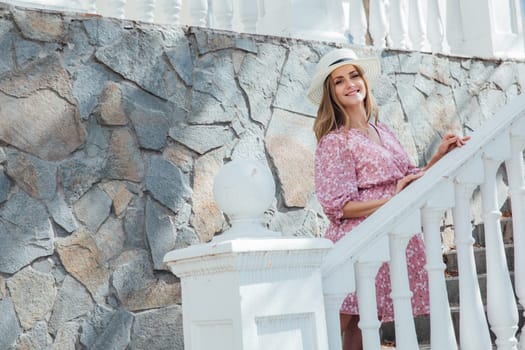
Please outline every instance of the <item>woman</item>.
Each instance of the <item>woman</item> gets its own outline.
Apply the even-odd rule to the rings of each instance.
[[[336,242],[414,180],[422,176],[426,170],[452,149],[462,146],[469,138],[446,134],[428,165],[421,169],[414,166],[397,138],[386,125],[378,122],[379,112],[369,88],[380,76],[380,63],[376,57],[358,58],[352,50],[344,48],[331,51],[320,59],[307,95],[312,102],[319,105],[317,116],[313,127],[318,143],[315,156],[315,180],[316,194],[330,223],[324,236]],[[414,315],[429,314],[428,277],[424,268],[425,262],[424,246],[421,235],[414,235],[407,247],[407,259],[410,287],[413,293],[412,304]],[[353,292],[343,302],[340,312],[341,328],[344,350],[355,350],[362,349],[361,333],[358,327],[359,320],[356,296]],[[377,305],[380,319],[384,322],[393,321],[393,305],[390,296],[391,289],[388,264],[384,263],[376,276]]]

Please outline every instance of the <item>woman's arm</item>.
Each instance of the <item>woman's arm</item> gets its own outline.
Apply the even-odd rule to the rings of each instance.
[[[378,209],[388,201],[391,197],[374,200],[360,202],[354,201],[349,201],[344,205],[343,210],[343,218],[356,218],[370,215]],[[423,176],[425,172],[420,172],[416,174],[411,174],[404,177],[397,182],[396,189],[396,194],[398,193],[412,182],[417,179]]]

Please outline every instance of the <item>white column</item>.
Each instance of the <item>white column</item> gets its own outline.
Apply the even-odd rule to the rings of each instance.
[[[408,29],[409,27],[410,38],[412,45],[412,49],[417,50],[424,52],[430,51],[430,45],[428,41],[426,28],[427,18],[426,14],[427,12],[427,6],[423,7],[424,4],[419,0],[410,0],[409,11],[409,22]]]
[[[392,48],[405,50],[411,48],[410,40],[408,34],[408,0],[390,0],[390,9],[389,13],[390,17],[390,36],[392,40]]]
[[[324,304],[326,315],[326,321],[328,337],[329,349],[342,349],[342,339],[340,321],[340,309],[343,302],[347,294],[333,294],[327,295],[325,292],[324,299]]]
[[[390,46],[388,34],[389,29],[387,19],[387,10],[385,0],[369,0],[369,31],[371,35],[373,41],[373,45],[377,48],[384,48]]]
[[[474,241],[472,233],[470,202],[473,190],[478,186],[474,183],[455,183],[455,205],[453,210],[455,241],[458,261],[460,304],[460,348],[463,350],[492,350],[491,340],[478,281],[473,247]],[[472,177],[478,174],[471,174]]]
[[[176,25],[180,25],[181,23],[182,0],[164,0],[163,7],[163,17],[165,22],[169,24]]]
[[[154,20],[155,2],[155,0],[141,0],[136,2],[136,7],[138,15],[138,19],[142,21],[151,22],[155,21]]]
[[[376,350],[381,348],[379,332],[380,324],[377,314],[377,307],[375,281],[377,273],[382,263],[381,261],[367,261],[363,262],[356,262],[355,264],[357,293],[360,316],[359,327],[362,331],[363,345],[364,350]]]
[[[249,1],[239,0],[238,3],[239,15],[239,19],[242,25],[243,31],[249,33],[257,33],[257,23],[259,14],[258,9],[257,1]]]
[[[433,53],[448,53],[449,49],[446,40],[446,25],[445,21],[444,12],[440,5],[440,0],[428,0],[427,25],[427,34],[431,45],[431,49]]]
[[[212,26],[219,29],[232,30],[233,24],[233,4],[232,0],[212,0],[212,15],[213,21]]]
[[[126,0],[110,0],[107,5],[108,11],[107,16],[122,19],[126,18],[125,17],[125,10]]]
[[[348,30],[353,39],[353,44],[365,46],[366,44],[366,36],[368,27],[367,22],[365,11],[362,0],[349,0],[349,6],[350,10],[349,13],[349,17]]]
[[[194,26],[205,27],[208,23],[207,17],[208,18],[208,0],[188,0],[189,7],[190,23]]]
[[[87,12],[90,13],[98,13],[96,4],[96,0],[86,0],[87,4]]]
[[[501,214],[499,210],[497,195],[496,174],[501,160],[488,157],[484,159],[484,168],[485,180],[481,185],[482,203],[485,232],[487,273],[487,310],[488,318],[492,330],[496,336],[496,343],[499,350],[510,350],[517,349],[517,340],[515,336],[518,326],[518,313],[510,277],[506,261],[500,219]]]
[[[452,322],[444,273],[445,265],[442,258],[440,224],[444,210],[441,208],[433,208],[428,206],[422,209],[422,215],[423,229],[427,262],[426,268],[428,272],[429,279],[429,283],[431,330],[431,345],[432,349],[457,349],[456,341]]]
[[[525,134],[519,134],[511,137],[511,159],[506,162],[507,174],[509,181],[509,188],[511,201],[512,211],[514,254],[514,279],[515,291],[523,310],[525,310],[525,190],[524,175],[523,156],[524,138]],[[525,349],[525,336],[522,328],[520,339],[520,350]],[[513,128],[513,132],[517,129]]]

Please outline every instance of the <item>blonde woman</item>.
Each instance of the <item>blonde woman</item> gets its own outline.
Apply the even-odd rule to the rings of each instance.
[[[309,99],[319,106],[314,130],[318,143],[315,156],[315,182],[316,194],[330,223],[324,236],[335,242],[347,234],[367,217],[413,181],[422,176],[426,170],[452,149],[462,146],[469,138],[449,134],[445,135],[436,153],[424,168],[417,168],[410,161],[406,152],[392,131],[385,124],[378,122],[379,112],[369,88],[380,76],[380,63],[377,57],[358,57],[352,49],[335,49],[322,57],[318,64],[308,92]],[[414,315],[429,314],[428,276],[424,266],[426,262],[422,235],[415,235],[409,242],[406,254]],[[359,315],[356,296],[354,292],[346,297],[340,309],[341,330],[344,350],[362,350],[361,332],[358,327]],[[391,289],[388,264],[384,263],[376,276],[378,316],[382,322],[393,321],[393,305],[390,297]]]

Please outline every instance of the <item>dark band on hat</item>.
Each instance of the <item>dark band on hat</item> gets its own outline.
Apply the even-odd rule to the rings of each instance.
[[[339,59],[330,64],[329,67],[342,62],[348,61],[352,61],[355,59],[351,58],[342,58],[340,59]]]

